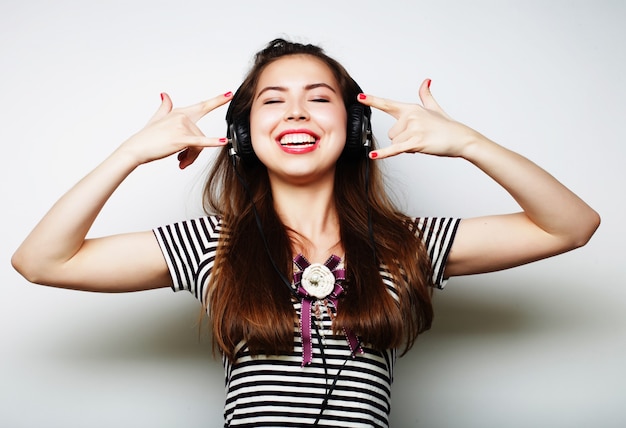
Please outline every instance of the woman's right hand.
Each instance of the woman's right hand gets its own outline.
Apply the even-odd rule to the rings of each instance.
[[[161,94],[162,102],[159,108],[143,129],[132,136],[117,149],[117,153],[123,153],[131,156],[137,165],[146,163],[178,153],[179,167],[183,169],[192,164],[204,147],[218,147],[227,144],[226,138],[210,138],[205,136],[196,124],[203,116],[232,100],[232,93],[229,92],[187,107],[174,108],[171,98],[165,93]]]
[[[228,93],[188,107],[173,109],[171,99],[166,94],[162,95],[163,101],[156,113],[144,128],[124,142],[121,146],[61,197],[35,227],[12,257],[12,265],[29,281],[53,286],[94,291],[134,291],[171,285],[166,263],[153,233],[148,231],[88,239],[86,236],[97,216],[114,191],[138,165],[179,153],[180,168],[184,168],[194,162],[203,147],[213,147],[226,145],[226,139],[205,137],[195,123],[211,111],[231,100],[232,95]]]

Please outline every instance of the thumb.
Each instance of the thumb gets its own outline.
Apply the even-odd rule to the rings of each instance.
[[[157,121],[164,117],[173,110],[173,104],[171,99],[167,93],[164,92],[160,94],[161,98],[161,103],[159,107],[148,123],[152,123]]]
[[[422,103],[423,107],[429,110],[435,111],[441,114],[447,118],[450,118],[445,112],[439,105],[434,98],[430,90],[430,86],[432,81],[431,79],[425,79],[422,83],[419,89],[419,96]]]

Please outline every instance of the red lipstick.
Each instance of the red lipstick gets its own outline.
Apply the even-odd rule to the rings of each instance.
[[[290,154],[303,154],[311,152],[317,148],[319,141],[319,136],[308,129],[290,129],[282,132],[277,136],[276,141],[284,152]]]

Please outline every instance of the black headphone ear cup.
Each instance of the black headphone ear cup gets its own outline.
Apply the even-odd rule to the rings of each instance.
[[[343,152],[345,156],[352,158],[361,156],[371,144],[371,131],[369,117],[369,113],[371,110],[367,106],[360,104],[353,104],[348,108],[347,115],[347,129],[346,144]]]
[[[252,146],[250,135],[249,125],[247,121],[235,121],[230,126],[231,135],[233,148],[242,161],[250,163],[256,161],[257,159]]]

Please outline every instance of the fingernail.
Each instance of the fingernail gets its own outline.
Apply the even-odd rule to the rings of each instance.
[[[164,93],[160,93],[161,100],[163,101],[164,99]]]
[[[224,96],[225,97],[227,98],[232,96],[232,91],[229,91],[225,93]]]
[[[368,97],[365,94],[361,93],[360,94],[359,92],[358,97],[360,100],[364,100]]]
[[[378,153],[376,152],[371,152],[370,154],[370,158],[374,159],[378,157]]]
[[[221,143],[226,143],[228,141],[227,138],[220,138],[219,141]]]
[[[428,79],[427,84],[428,89],[430,89],[431,84],[432,80],[430,79]]]

